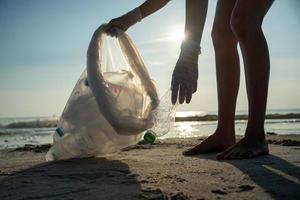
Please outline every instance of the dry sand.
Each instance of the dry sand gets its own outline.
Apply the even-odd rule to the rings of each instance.
[[[174,200],[191,199],[300,199],[300,136],[284,136],[272,135],[267,138],[274,144],[270,145],[270,155],[253,159],[243,160],[217,161],[214,154],[201,155],[190,157],[182,156],[181,151],[199,142],[202,138],[184,139],[172,139],[162,140],[151,146],[140,144],[119,153],[103,158],[76,159],[65,161],[46,163],[44,157],[48,146],[43,148],[39,147],[9,151],[0,151],[0,200],[61,199],[65,200],[72,199],[118,199],[122,200],[147,199],[170,199]]]

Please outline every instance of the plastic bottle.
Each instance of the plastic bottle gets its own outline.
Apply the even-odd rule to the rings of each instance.
[[[173,105],[171,102],[171,95],[172,93],[170,89],[162,96],[162,97],[158,106],[155,110],[153,110],[151,114],[152,120],[153,125],[152,128],[147,130],[144,135],[144,140],[149,143],[153,144],[157,137],[160,137],[168,133],[174,124],[177,104]]]

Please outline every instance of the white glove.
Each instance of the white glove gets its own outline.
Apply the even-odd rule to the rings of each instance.
[[[120,29],[124,31],[124,32],[127,31],[128,28],[132,26],[138,22],[142,20],[142,16],[141,12],[139,8],[136,8],[131,11],[117,18],[112,19],[106,26],[106,30],[107,34],[113,37],[117,37],[117,29]]]
[[[201,52],[200,45],[193,41],[186,40],[182,42],[180,55],[173,72],[171,84],[172,96],[172,102],[174,105],[179,97],[179,103],[182,104],[185,100],[187,104],[190,103],[193,93],[197,91],[198,69],[198,56]]]

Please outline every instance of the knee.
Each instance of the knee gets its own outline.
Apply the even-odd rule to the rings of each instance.
[[[231,19],[230,24],[231,29],[238,41],[242,43],[247,42],[255,42],[251,40],[257,38],[255,37],[262,33],[261,27],[261,23],[248,16],[240,15],[237,14],[233,15]]]
[[[211,32],[211,37],[214,45],[218,45],[221,41],[222,42],[221,36],[222,34],[222,30],[221,32],[220,27],[218,27],[215,25],[214,24]]]
[[[235,37],[232,32],[229,26],[227,27],[223,24],[214,24],[212,29],[211,36],[214,46],[220,48],[228,46],[228,45],[236,43],[235,40],[236,40]]]

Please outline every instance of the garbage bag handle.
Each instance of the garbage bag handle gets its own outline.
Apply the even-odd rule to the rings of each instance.
[[[92,91],[94,95],[99,108],[102,113],[105,117],[111,124],[118,133],[131,134],[136,134],[147,129],[148,124],[148,116],[145,118],[138,118],[130,116],[120,116],[119,111],[115,107],[115,101],[114,101],[111,93],[106,85],[106,83],[101,71],[101,57],[99,51],[103,44],[103,39],[105,32],[105,24],[99,27],[94,33],[92,37],[88,48],[87,55],[87,72],[89,84]],[[143,85],[148,84],[151,86],[144,89],[150,95],[151,101],[152,109],[158,105],[158,96],[153,82],[152,82],[143,62],[138,60],[138,63],[133,64],[142,64],[142,70],[132,68],[133,71],[142,77],[149,80],[141,80]],[[120,32],[120,34],[118,34],[118,38],[121,45],[122,51],[126,47],[131,47],[128,52],[133,56],[139,56],[136,49],[132,46],[133,44],[130,40],[128,36],[126,37],[124,32]],[[130,61],[129,56],[125,54],[127,60],[129,64],[133,61]]]
[[[118,39],[121,48],[123,52],[126,52],[125,57],[131,68],[134,72],[136,74],[140,77],[140,80],[142,84],[143,89],[146,91],[149,96],[151,100],[151,106],[152,106],[151,110],[156,108],[158,106],[159,100],[156,88],[154,82],[151,78],[146,67],[138,50],[132,41],[127,34],[120,29],[119,28]],[[132,58],[137,58],[135,59],[130,59]]]

